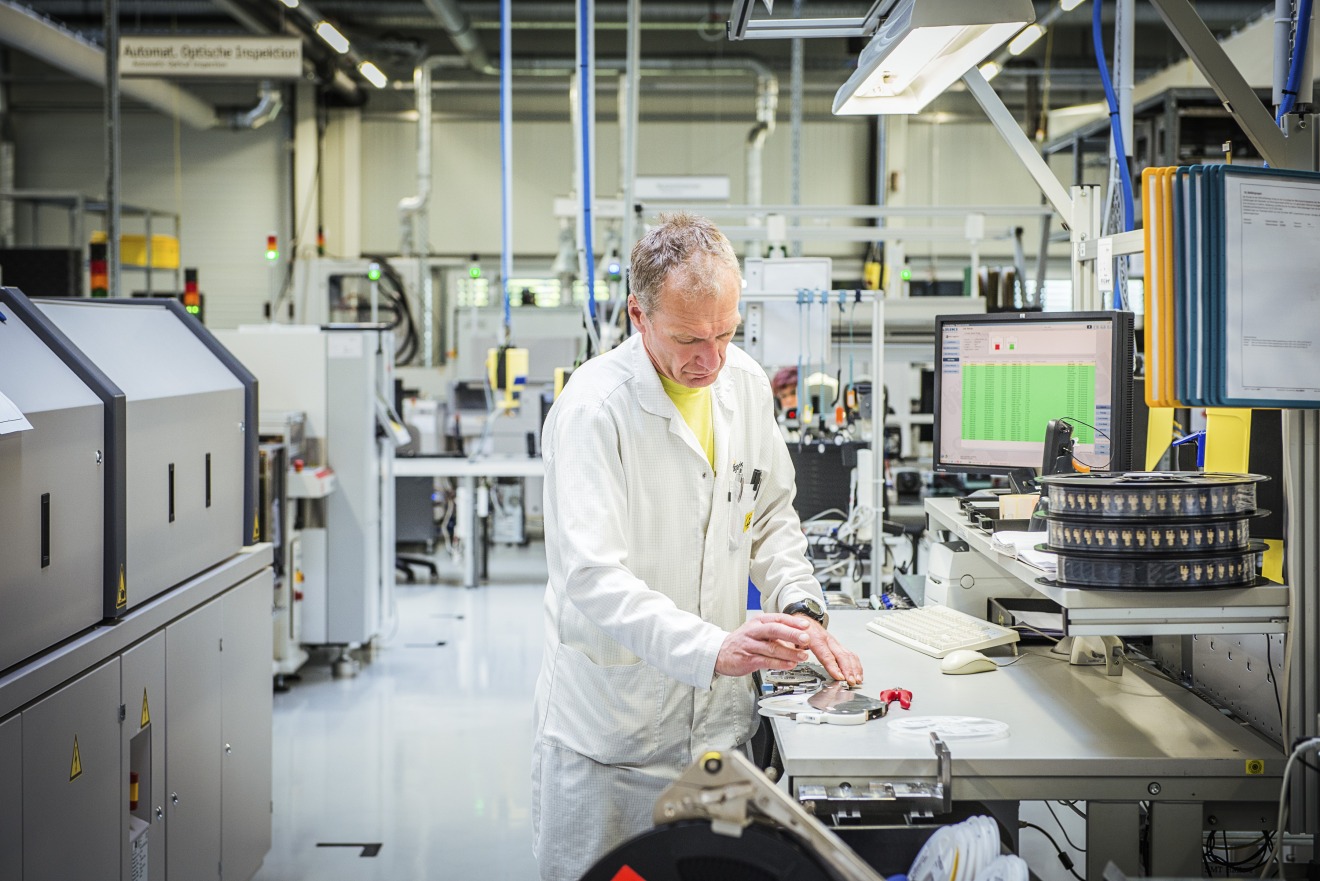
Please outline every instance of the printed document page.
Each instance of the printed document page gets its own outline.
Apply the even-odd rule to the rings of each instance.
[[[1320,181],[1238,174],[1225,173],[1225,343],[1225,394],[1230,397],[1304,406],[1320,403],[1320,242]]]

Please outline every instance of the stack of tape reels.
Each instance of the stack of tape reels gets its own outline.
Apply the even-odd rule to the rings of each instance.
[[[1039,479],[1048,495],[1047,529],[1048,543],[1040,548],[1058,554],[1057,583],[1068,587],[1113,589],[1188,590],[1254,586],[1265,542],[1250,540],[1250,520],[1269,513],[1256,508],[1256,485],[1268,479],[1263,475],[1189,472],[1142,472],[1117,474],[1074,474],[1045,476]]]

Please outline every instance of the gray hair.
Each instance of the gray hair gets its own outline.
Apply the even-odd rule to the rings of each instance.
[[[737,257],[729,240],[708,218],[685,212],[661,215],[660,224],[648,231],[634,246],[631,253],[630,289],[645,315],[652,315],[659,305],[659,294],[667,279],[674,275],[677,288],[688,301],[714,296],[720,289],[720,283],[729,271],[741,281]]]

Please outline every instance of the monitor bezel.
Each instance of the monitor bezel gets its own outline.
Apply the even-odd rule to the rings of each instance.
[[[935,394],[932,436],[932,469],[935,473],[986,474],[1005,477],[1024,471],[1021,466],[969,465],[945,463],[941,459],[941,417],[942,413],[944,328],[950,324],[975,324],[988,325],[1029,322],[1078,323],[1109,321],[1114,325],[1111,341],[1111,398],[1115,416],[1111,420],[1113,453],[1105,471],[1131,471],[1131,433],[1132,387],[1134,372],[1134,324],[1132,312],[1098,311],[978,313],[936,316],[934,349],[935,363]],[[1038,473],[1040,468],[1038,463],[1030,471]]]

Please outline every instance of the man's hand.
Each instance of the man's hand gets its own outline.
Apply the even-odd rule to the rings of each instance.
[[[857,655],[843,647],[835,637],[819,623],[803,615],[792,615],[807,624],[808,644],[811,650],[830,676],[837,680],[844,681],[855,686],[863,683],[863,671],[861,663]]]
[[[809,657],[805,650],[810,640],[808,625],[818,625],[803,616],[765,613],[751,619],[726,637],[717,656],[715,670],[718,675],[737,677],[763,669],[784,670],[791,669]],[[860,679],[860,664],[857,668]]]

